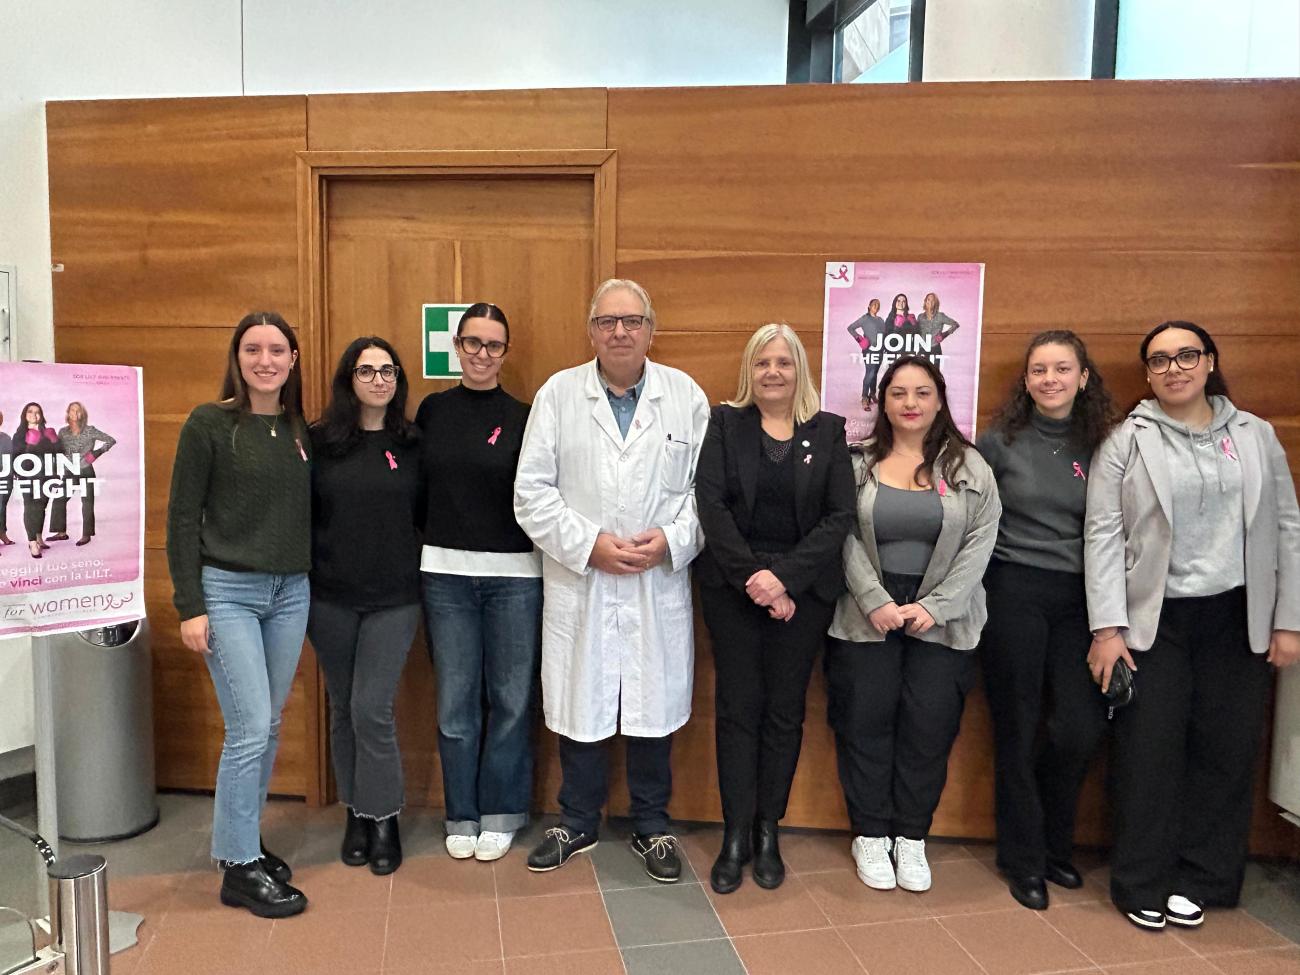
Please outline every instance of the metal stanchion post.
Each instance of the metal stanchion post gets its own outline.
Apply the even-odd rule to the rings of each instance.
[[[54,949],[64,954],[64,975],[109,975],[110,965],[106,860],[99,855],[79,854],[59,860],[49,868],[51,915],[51,942]]]

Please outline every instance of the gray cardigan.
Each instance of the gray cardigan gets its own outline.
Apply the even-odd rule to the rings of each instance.
[[[982,579],[996,542],[1001,506],[992,470],[974,448],[964,448],[959,480],[954,485],[940,482],[943,524],[920,588],[918,601],[933,617],[936,625],[918,638],[956,650],[969,651],[976,647],[987,615]],[[874,470],[867,470],[861,453],[852,457],[858,486],[857,523],[844,544],[845,570],[848,592],[838,600],[829,634],[844,641],[882,643],[885,636],[872,625],[867,614],[892,601],[883,585],[872,517],[879,486]]]
[[[1158,425],[1150,419],[1131,414],[1100,447],[1090,468],[1085,529],[1085,581],[1091,630],[1118,627],[1129,649],[1147,651],[1154,642],[1164,596],[1172,543],[1172,477]],[[1229,423],[1231,444],[1220,448],[1231,450],[1241,465],[1245,527],[1245,572],[1249,642],[1253,653],[1266,653],[1273,629],[1300,630],[1300,511],[1285,453],[1270,423],[1241,410]]]

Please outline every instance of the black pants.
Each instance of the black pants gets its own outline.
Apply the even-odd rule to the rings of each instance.
[[[1065,864],[1072,856],[1078,796],[1093,756],[1107,729],[1106,706],[1086,664],[1090,640],[1082,575],[993,560],[985,579],[989,614],[980,649],[994,733],[998,867],[1014,876],[1043,875],[1048,860]]]
[[[13,486],[12,478],[8,477],[0,477],[0,534],[7,534],[8,529],[7,512],[9,501],[12,494]]]
[[[784,817],[801,747],[807,688],[817,655],[823,647],[834,606],[807,594],[796,601],[796,614],[787,622],[773,619],[765,608],[755,605],[747,595],[730,587],[702,587],[703,614],[712,639],[715,670],[715,734],[719,782],[724,819],[729,824],[743,826],[755,820],[777,821]]]
[[[54,499],[51,509],[50,520],[50,532],[54,534],[62,534],[67,532],[67,512],[69,501],[68,490],[77,484],[85,492],[79,495],[82,520],[81,537],[89,538],[95,536],[95,497],[96,489],[93,480],[87,479],[96,477],[92,467],[85,467],[83,471],[83,476],[69,480],[65,485],[65,493],[63,497]]]
[[[824,662],[828,686],[828,720],[835,734],[838,768],[854,833],[866,836],[899,836],[923,840],[928,833],[946,780],[948,758],[960,725],[965,698],[976,677],[975,655],[918,639],[896,630],[889,633],[883,643],[857,643],[830,638]],[[899,605],[913,600],[919,578],[885,576],[886,589]]]
[[[23,523],[29,541],[43,541],[47,509],[49,500],[44,494],[39,498],[34,498],[30,496],[24,496],[23,503]]]
[[[559,750],[562,773],[562,782],[559,797],[562,825],[577,831],[594,835],[598,832],[602,810],[608,798],[608,748],[613,738],[595,742],[581,742],[559,735]],[[644,835],[667,832],[669,823],[667,808],[671,795],[672,783],[670,756],[672,735],[656,738],[621,736],[626,744],[627,781],[630,798],[630,814],[635,832]]]
[[[1176,893],[1218,907],[1236,906],[1244,876],[1252,802],[1253,775],[1261,738],[1272,673],[1264,655],[1249,651],[1244,587],[1214,596],[1165,600],[1152,649],[1136,656],[1136,701],[1116,713],[1113,758],[1114,849],[1111,860],[1111,898],[1120,910],[1163,910],[1168,895]]]

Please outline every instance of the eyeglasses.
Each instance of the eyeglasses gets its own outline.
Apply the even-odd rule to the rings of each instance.
[[[1145,364],[1150,372],[1158,375],[1166,373],[1175,361],[1181,370],[1186,371],[1194,369],[1198,364],[1204,352],[1199,349],[1184,349],[1172,356],[1161,353],[1154,354],[1145,360]]]
[[[649,320],[645,315],[604,315],[594,317],[589,321],[603,332],[610,332],[614,330],[619,322],[622,322],[624,329],[628,331],[635,331],[641,329]]]
[[[454,342],[457,347],[467,355],[477,355],[480,350],[485,350],[490,358],[502,358],[507,352],[507,343],[493,340],[485,342],[474,336],[455,337]]]
[[[367,364],[354,368],[353,372],[357,379],[366,383],[373,383],[378,376],[385,382],[394,382],[400,373],[400,368],[392,364],[386,364],[378,368],[371,365]]]

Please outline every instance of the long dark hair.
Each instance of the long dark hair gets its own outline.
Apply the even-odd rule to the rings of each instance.
[[[1081,369],[1088,372],[1087,385],[1076,394],[1070,418],[1069,440],[1073,446],[1090,454],[1101,444],[1118,419],[1114,402],[1095,363],[1090,359],[1085,343],[1071,330],[1047,330],[1034,336],[1027,347],[1021,370],[1013,384],[1009,396],[994,418],[993,427],[1001,432],[1005,443],[1011,444],[1018,433],[1029,425],[1035,408],[1025,382],[1030,358],[1035,349],[1048,344],[1057,344],[1071,348]]]
[[[1217,395],[1228,397],[1228,388],[1221,366],[1221,358],[1215,342],[1208,332],[1200,326],[1192,322],[1176,320],[1162,322],[1151,330],[1143,339],[1140,348],[1140,358],[1145,366],[1149,345],[1156,336],[1169,329],[1180,329],[1192,332],[1201,342],[1206,353],[1214,356],[1213,370],[1208,374],[1204,390],[1206,396]]]
[[[897,325],[898,321],[897,303],[899,298],[902,298],[904,303],[904,314],[903,323],[906,323],[906,316],[910,316],[914,317],[910,311],[910,306],[906,294],[900,293],[893,298],[889,311],[884,320],[887,327],[902,327]]]
[[[940,408],[923,441],[923,460],[913,473],[913,480],[918,484],[933,484],[935,466],[942,454],[943,462],[940,473],[944,480],[955,484],[964,458],[964,451],[954,448],[973,446],[956,425],[948,406],[945,381],[938,367],[927,356],[905,355],[894,360],[885,371],[879,383],[880,399],[882,404],[894,376],[902,367],[915,366],[926,371],[934,385],[940,402]],[[894,433],[891,421],[882,405],[877,415],[872,438],[860,446],[868,471],[890,454],[894,446]]]
[[[41,418],[37,429],[43,432],[47,425],[43,407],[35,401],[25,404],[20,413],[20,419],[13,435],[11,451],[16,454],[26,447],[26,434],[30,427],[26,418],[27,411],[32,407],[36,407],[40,414]]]
[[[245,333],[254,326],[267,325],[275,327],[284,335],[295,360],[280,391],[279,400],[282,411],[291,428],[301,430],[305,424],[303,420],[301,372],[298,361],[299,345],[293,329],[277,312],[254,312],[242,318],[236,327],[229,346],[227,367],[218,398],[218,404],[224,408],[238,411],[242,415],[251,413],[249,396],[239,363],[239,348]]]
[[[406,405],[409,388],[407,377],[397,352],[389,342],[378,336],[363,336],[354,340],[342,353],[331,382],[330,398],[320,418],[312,426],[313,444],[325,454],[336,457],[345,455],[358,445],[362,437],[360,426],[360,404],[353,387],[353,371],[362,352],[371,348],[377,348],[387,353],[398,370],[394,395],[387,405],[383,427],[404,445],[417,438],[416,428],[406,417]]]
[[[486,302],[479,302],[469,306],[462,315],[457,326],[456,334],[459,338],[464,324],[467,320],[475,318],[484,318],[502,324],[506,337],[507,347],[509,343],[509,324],[504,312],[494,304]]]

